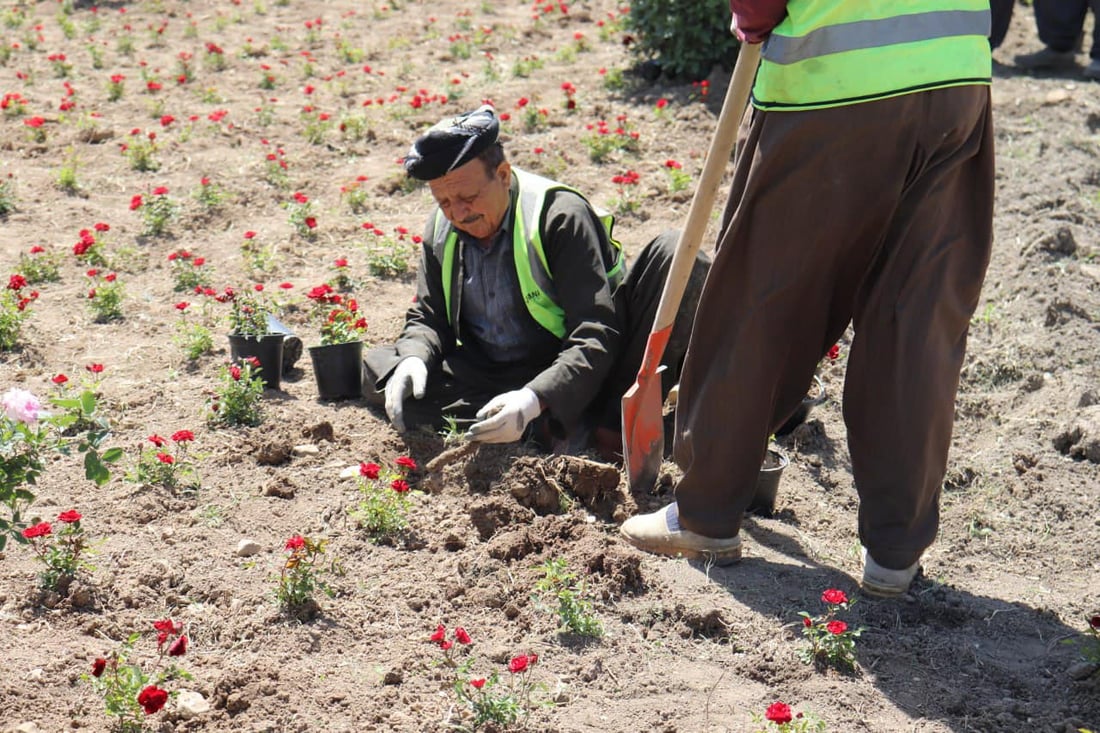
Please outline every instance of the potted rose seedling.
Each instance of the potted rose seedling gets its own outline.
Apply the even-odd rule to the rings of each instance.
[[[273,332],[270,326],[271,308],[264,295],[264,286],[258,282],[251,291],[238,291],[227,287],[221,295],[216,296],[219,301],[230,303],[230,356],[233,361],[238,362],[248,357],[253,357],[258,360],[265,389],[280,389],[285,334]]]
[[[333,400],[355,398],[361,395],[363,342],[361,338],[367,327],[367,323],[354,299],[345,299],[326,284],[311,289],[307,295],[315,304],[322,317],[320,329],[321,344],[309,349],[319,395],[322,400]]]

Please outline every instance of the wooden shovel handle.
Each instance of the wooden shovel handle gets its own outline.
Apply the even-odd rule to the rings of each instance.
[[[706,158],[699,182],[692,199],[686,221],[681,232],[656,315],[652,331],[656,333],[672,326],[692,269],[693,262],[707,228],[718,189],[735,144],[737,130],[748,101],[760,55],[760,44],[743,43],[740,47],[736,63]]]

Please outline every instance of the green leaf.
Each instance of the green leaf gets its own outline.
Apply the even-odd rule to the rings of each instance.
[[[90,451],[85,454],[84,466],[86,478],[95,482],[97,486],[101,486],[109,480],[110,476],[110,472],[95,452]]]
[[[86,391],[80,395],[80,407],[84,416],[90,416],[95,412],[96,406],[96,397],[94,392]]]
[[[124,455],[123,448],[118,447],[108,449],[102,454],[101,459],[103,462],[110,463],[117,461]]]
[[[81,404],[80,400],[75,398],[64,398],[54,397],[50,399],[51,403],[58,407],[68,410],[74,410],[80,408]]]

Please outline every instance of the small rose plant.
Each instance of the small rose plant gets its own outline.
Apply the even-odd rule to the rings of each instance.
[[[240,364],[224,364],[219,372],[218,385],[207,401],[207,421],[213,427],[244,425],[253,426],[258,425],[264,420],[261,405],[264,389],[264,385],[258,360],[254,357],[249,357],[242,360]]]
[[[104,700],[106,714],[115,719],[115,729],[135,733],[145,729],[144,723],[146,718],[161,711],[173,693],[166,689],[175,680],[191,680],[192,676],[176,664],[176,660],[186,655],[190,643],[183,624],[170,618],[153,621],[152,628],[156,635],[157,656],[153,669],[146,673],[135,659],[135,647],[143,637],[143,633],[132,634],[119,649],[107,656],[95,658],[90,671],[82,676]]]
[[[158,486],[171,490],[181,489],[188,490],[197,490],[201,484],[194,462],[189,454],[191,445],[196,437],[191,430],[182,429],[173,432],[169,439],[154,433],[147,437],[146,442],[151,445],[143,445],[139,450],[135,466],[129,477],[133,481],[149,486]]]
[[[836,589],[828,589],[823,592],[821,599],[826,606],[826,612],[818,617],[801,611],[803,636],[810,642],[801,652],[801,657],[808,663],[819,663],[845,670],[853,670],[856,664],[855,651],[856,640],[860,635],[863,629],[851,629],[847,623],[837,617],[839,612],[849,610],[854,601],[850,601],[843,591]]]
[[[408,527],[408,514],[411,507],[409,475],[418,468],[415,459],[403,456],[396,459],[393,468],[383,469],[378,463],[368,462],[360,463],[358,486],[362,498],[356,506],[349,510],[350,514],[374,541],[390,540]]]
[[[507,727],[526,720],[534,706],[532,695],[537,686],[531,673],[540,660],[536,653],[523,653],[511,657],[507,666],[508,678],[495,671],[487,677],[472,675],[470,670],[474,667],[474,658],[469,653],[474,640],[466,629],[460,626],[455,628],[449,639],[446,626],[440,623],[428,639],[444,653],[440,663],[452,670],[450,684],[462,709],[463,721],[446,720],[448,725],[466,730],[477,730],[488,722]]]
[[[759,725],[763,723],[764,727],[757,729],[754,733],[813,733],[824,732],[826,728],[825,723],[811,714],[793,711],[787,703],[776,701],[767,708],[763,716],[753,714],[753,722]]]
[[[43,521],[23,529],[21,533],[45,568],[39,576],[40,586],[46,590],[63,592],[80,571],[95,569],[80,557],[87,548],[86,538],[81,524],[82,516],[76,509],[62,512],[56,518],[59,527],[55,533],[54,525],[47,521]]]
[[[324,564],[327,540],[314,540],[296,533],[285,542],[285,549],[289,554],[283,564],[277,590],[278,604],[283,611],[290,614],[298,614],[308,607],[315,606],[314,593],[318,589],[331,597],[332,593],[325,583],[318,578],[318,573],[336,569],[331,561],[326,568]]]

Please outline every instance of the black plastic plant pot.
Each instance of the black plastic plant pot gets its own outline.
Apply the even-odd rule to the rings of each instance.
[[[363,343],[358,341],[348,343],[310,347],[309,351],[320,400],[337,400],[357,398],[361,396],[362,386],[362,357]]]
[[[266,389],[280,389],[281,382],[284,340],[284,334],[269,334],[258,338],[233,334],[229,334],[230,350],[231,359],[235,362],[239,362],[249,357],[254,357],[259,361],[261,370],[260,375]]]
[[[780,479],[784,470],[789,464],[789,458],[781,451],[775,448],[769,448],[765,459],[757,478],[754,497],[746,511],[763,516],[771,516],[774,510]]]

